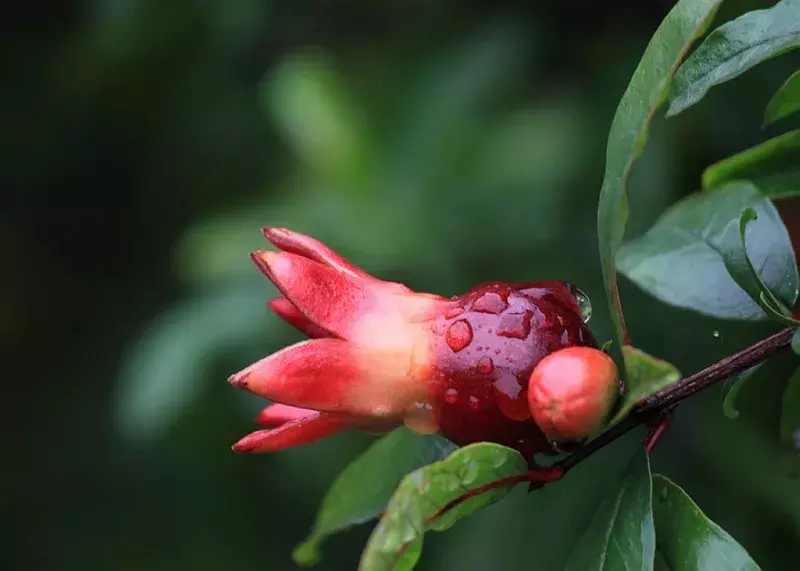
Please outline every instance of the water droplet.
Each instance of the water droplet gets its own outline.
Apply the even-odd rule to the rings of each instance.
[[[476,369],[480,373],[486,375],[491,374],[494,370],[494,364],[492,359],[488,356],[484,356],[479,359]]]
[[[499,325],[497,329],[497,334],[505,337],[521,339],[525,339],[530,334],[532,311],[526,311],[523,313],[506,313],[501,316]]]
[[[493,383],[497,405],[503,415],[512,420],[517,421],[522,421],[527,419],[531,415],[527,397],[527,390],[523,388],[516,376],[507,372],[502,375]]]
[[[404,420],[404,424],[410,429],[419,434],[433,434],[438,432],[439,428],[436,416],[433,411],[433,407],[428,402],[416,401],[407,410]]]
[[[458,399],[458,391],[453,388],[447,388],[444,393],[444,401],[450,404],[454,404]]]
[[[500,355],[502,351],[501,350],[500,348],[496,348],[494,352],[495,352],[496,355]]]
[[[565,329],[562,333],[560,340],[561,344],[565,346],[569,344],[569,334],[568,330]]]
[[[668,491],[666,487],[662,487],[660,491],[660,497],[662,500],[666,500],[668,493]]]
[[[439,430],[439,426],[432,418],[421,415],[412,415],[407,416],[404,420],[404,424],[413,431],[419,434],[436,434]]]
[[[453,323],[447,330],[445,336],[448,346],[455,352],[461,351],[471,343],[473,336],[472,326],[467,321],[462,319]]]
[[[712,330],[712,336],[715,338],[719,338],[720,336],[720,332],[718,330],[714,330],[713,332]]]
[[[479,410],[480,406],[480,402],[478,398],[474,396],[470,396],[469,399],[469,407],[474,410]]]
[[[508,306],[507,302],[497,293],[490,292],[485,294],[475,301],[472,307],[472,310],[477,312],[493,314],[497,315],[503,312]]]
[[[592,314],[592,307],[590,299],[584,291],[575,286],[571,286],[570,288],[580,310],[582,320],[587,323],[590,319]]]

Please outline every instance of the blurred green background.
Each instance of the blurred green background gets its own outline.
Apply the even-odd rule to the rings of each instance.
[[[305,536],[323,493],[338,472],[372,440],[368,435],[349,433],[305,447],[268,456],[236,456],[228,446],[246,432],[262,402],[227,385],[227,375],[300,337],[262,305],[275,292],[250,263],[248,252],[265,246],[259,227],[279,224],[318,237],[376,275],[449,296],[487,280],[565,279],[584,287],[594,301],[593,330],[600,341],[611,337],[597,257],[595,207],[604,165],[605,140],[614,109],[646,43],[673,2],[555,3],[464,0],[285,0],[88,0],[57,3],[13,3],[3,17],[2,155],[0,333],[5,371],[0,568],[24,570],[289,570],[292,547]],[[654,458],[654,468],[676,479],[769,570],[800,569],[800,482],[784,477],[783,451],[777,440],[781,387],[794,362],[785,356],[743,391],[741,416],[735,421],[722,417],[718,386],[685,405]],[[542,493],[514,492],[508,499],[444,533],[428,536],[419,570],[560,570],[602,493],[613,482],[642,434],[615,444]],[[664,207],[698,186],[702,167],[780,131],[759,129],[762,107],[799,61],[791,54],[761,66],[711,94],[688,114],[654,124],[650,145],[634,172],[630,236],[643,232]],[[772,330],[768,327],[717,322],[665,307],[623,282],[624,306],[635,343],[691,371]],[[327,542],[319,570],[354,569],[370,528],[368,524]],[[717,22],[765,2],[728,2]]]

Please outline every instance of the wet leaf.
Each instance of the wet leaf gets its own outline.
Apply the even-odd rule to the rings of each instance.
[[[627,467],[620,486],[604,498],[593,517],[589,527],[580,539],[566,566],[566,571],[614,571],[625,569],[640,571],[650,571],[654,569],[655,546],[656,540],[652,509],[652,486],[648,455],[642,450],[637,452]]]
[[[513,484],[482,493],[465,501],[440,517],[433,519],[438,511],[450,501],[469,491],[496,480],[525,473],[528,467],[525,459],[515,450],[491,443],[477,443],[459,449],[444,460],[421,468],[406,476],[400,484],[371,536],[361,559],[359,570],[364,571],[403,571],[412,569],[420,556],[424,533],[429,530],[442,531],[452,526],[460,519],[483,507],[500,500],[513,488]]]
[[[641,154],[647,141],[649,126],[656,111],[666,99],[671,79],[692,42],[705,31],[722,0],[681,0],[672,9],[658,28],[647,47],[617,108],[608,137],[606,167],[598,208],[598,236],[604,284],[617,339],[621,346],[626,340],[625,330],[616,275],[615,256],[622,243],[628,217],[627,184],[633,164]]]
[[[708,518],[682,489],[664,476],[653,475],[653,507],[658,553],[666,564],[666,569],[673,571],[756,571],[760,568],[752,559],[744,548],[719,526]]]
[[[737,278],[745,284],[750,272],[746,259],[742,267],[739,219],[742,211],[750,207],[757,215],[757,219],[747,225],[747,258],[758,271],[759,280],[785,304],[791,306],[797,298],[798,277],[794,254],[788,233],[774,205],[749,182],[731,182],[707,192],[692,195],[681,200],[666,211],[644,236],[625,244],[620,250],[617,261],[620,271],[645,291],[663,302],[717,318],[748,320],[763,320],[767,318],[761,303],[757,303],[728,272],[732,268],[738,271]],[[736,264],[732,265],[731,255],[738,256]]]
[[[672,116],[682,112],[702,99],[710,88],[735,78],[760,63],[794,48],[800,47],[800,0],[783,0],[771,8],[749,12],[715,29],[678,70],[670,95],[671,102],[667,115]]]
[[[297,564],[310,565],[316,563],[320,558],[319,550],[322,543],[329,536],[379,516],[404,476],[410,472],[446,457],[455,450],[456,446],[438,435],[422,436],[402,427],[376,441],[341,473],[326,494],[318,511],[311,534],[292,553]]]
[[[739,243],[738,248],[728,243],[721,251],[725,266],[731,276],[736,282],[764,311],[768,317],[789,325],[796,324],[790,312],[782,300],[778,299],[768,286],[762,280],[747,253],[746,232],[748,224],[756,220],[757,215],[754,209],[747,206],[740,215],[738,224],[739,236]],[[789,304],[793,304],[797,297],[797,290],[792,294],[787,292]],[[792,271],[787,271],[787,275],[796,275],[796,268]]]
[[[704,189],[712,188],[734,180],[747,180],[753,182],[764,195],[774,199],[787,198],[800,195],[800,130],[794,130],[779,136],[713,164],[704,171],[702,181]]]

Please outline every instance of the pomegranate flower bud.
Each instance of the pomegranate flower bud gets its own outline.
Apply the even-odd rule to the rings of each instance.
[[[529,403],[533,418],[550,441],[558,442],[582,440],[597,430],[606,418],[618,395],[619,387],[616,364],[605,352],[588,347],[569,347],[552,353],[544,358],[534,369],[529,382]]]
[[[230,377],[230,383],[275,402],[261,413],[256,421],[268,428],[249,434],[233,447],[240,452],[265,452],[305,444],[351,427],[383,433],[403,423],[419,433],[439,433],[460,445],[481,441],[492,441],[519,449],[526,456],[553,449],[531,416],[527,395],[527,382],[535,366],[549,353],[570,346],[596,346],[581,314],[583,293],[568,284],[554,281],[518,284],[494,282],[477,286],[465,294],[451,298],[414,292],[403,285],[374,278],[313,238],[284,229],[265,228],[263,234],[279,251],[258,251],[250,255],[258,268],[272,281],[282,295],[268,303],[272,310],[311,338],[270,355]]]

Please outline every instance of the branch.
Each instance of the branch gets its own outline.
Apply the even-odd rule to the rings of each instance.
[[[572,454],[548,468],[537,468],[526,473],[491,482],[464,494],[447,503],[427,520],[428,525],[463,502],[477,495],[500,487],[523,482],[529,482],[532,489],[537,489],[557,480],[567,472],[599,450],[615,441],[636,427],[645,424],[651,424],[660,419],[666,418],[682,402],[689,397],[735,374],[743,371],[774,355],[790,344],[795,328],[787,328],[727,357],[681,380],[644,400],[639,407],[622,421],[583,446]]]

